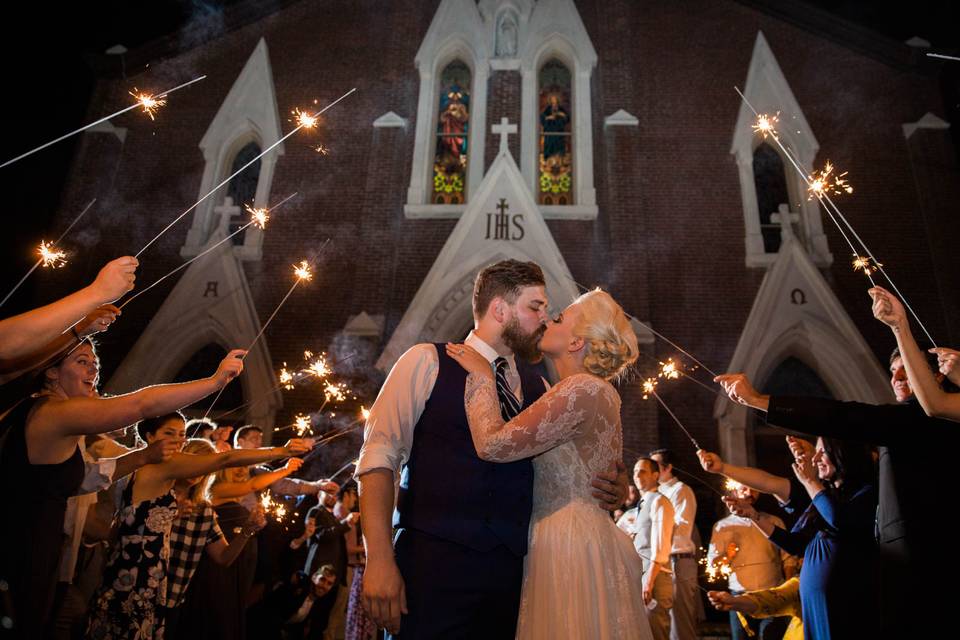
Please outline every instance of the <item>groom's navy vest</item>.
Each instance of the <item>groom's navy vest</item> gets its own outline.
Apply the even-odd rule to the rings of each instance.
[[[445,344],[436,344],[439,368],[434,388],[415,427],[413,445],[408,461],[402,470],[394,526],[416,530],[480,551],[489,551],[502,544],[519,557],[526,554],[529,521],[532,507],[533,469],[529,459],[503,464],[483,461],[478,456],[474,447],[464,406],[466,371],[445,353]],[[517,367],[521,380],[524,410],[545,392],[541,375],[518,361]]]

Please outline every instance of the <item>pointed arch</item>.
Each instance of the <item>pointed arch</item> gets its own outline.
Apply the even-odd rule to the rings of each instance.
[[[748,71],[743,93],[758,113],[778,114],[781,125],[778,129],[780,140],[803,167],[812,168],[819,149],[819,144],[770,47],[762,32],[758,32]],[[776,251],[765,250],[779,244],[769,241],[765,244],[761,218],[767,219],[771,212],[760,210],[753,164],[755,150],[765,142],[751,129],[756,117],[746,104],[740,104],[730,153],[735,156],[739,172],[745,232],[746,261],[747,267],[768,267],[775,261]],[[804,181],[777,147],[771,147],[780,157],[785,169],[789,211],[797,216],[797,234],[817,266],[829,266],[833,261],[822,227],[821,213],[817,200],[808,200]]]

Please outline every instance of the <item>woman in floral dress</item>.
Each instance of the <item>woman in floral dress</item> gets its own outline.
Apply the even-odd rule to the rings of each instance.
[[[162,640],[164,633],[163,611],[166,604],[170,530],[178,512],[174,486],[176,480],[201,476],[229,467],[245,466],[305,452],[310,447],[305,441],[291,440],[287,446],[194,455],[179,453],[160,464],[145,466],[134,475],[124,490],[118,517],[118,536],[104,572],[103,581],[95,599],[87,632],[88,639],[103,640],[130,638],[137,640]],[[139,436],[149,444],[162,438],[185,443],[185,418],[178,412],[142,421],[138,426]]]

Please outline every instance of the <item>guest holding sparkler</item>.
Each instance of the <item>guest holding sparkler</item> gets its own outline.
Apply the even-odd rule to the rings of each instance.
[[[921,350],[912,334],[903,304],[891,293],[880,286],[870,288],[869,293],[873,300],[872,310],[874,317],[890,327],[896,339],[910,385],[920,405],[928,416],[956,421],[960,421],[960,394],[946,392],[941,386],[943,376],[938,377],[927,365],[927,358]],[[931,349],[930,352],[950,356],[948,351]],[[953,358],[946,358],[949,362],[953,362]]]
[[[817,435],[848,439],[877,446],[879,455],[879,503],[876,516],[883,592],[882,618],[885,637],[906,637],[928,627],[933,633],[937,628],[937,621],[918,618],[917,611],[942,610],[950,606],[948,594],[953,590],[948,573],[940,570],[941,553],[930,541],[942,537],[942,523],[929,515],[943,511],[942,495],[930,487],[947,487],[953,483],[953,457],[960,443],[960,429],[955,422],[927,417],[916,399],[899,349],[895,349],[889,358],[890,384],[898,404],[874,405],[817,398],[759,394],[744,374],[726,374],[716,378],[734,401],[766,412],[768,424]],[[931,353],[928,362],[935,378],[942,382],[936,359]],[[748,480],[729,475],[744,484],[766,491]],[[721,460],[715,471],[729,474]],[[925,585],[924,589],[904,589],[904,585]]]
[[[168,565],[171,526],[177,515],[177,498],[174,488],[176,481],[200,477],[228,467],[244,466],[305,451],[307,447],[301,442],[293,442],[290,447],[189,455],[180,453],[160,464],[146,466],[135,474],[124,490],[119,519],[118,538],[104,574],[104,580],[97,597],[87,632],[88,637],[100,639],[134,636],[146,640],[163,637],[163,607],[167,605]],[[184,417],[178,412],[144,420],[137,427],[139,437],[148,444],[158,440],[169,440],[183,444],[186,430]]]
[[[775,544],[788,553],[805,557],[799,581],[806,638],[820,640],[857,637],[858,632],[869,638],[880,632],[876,614],[879,605],[876,570],[877,553],[873,538],[874,518],[877,504],[873,460],[866,446],[819,438],[813,459],[800,458],[793,465],[794,473],[812,501],[789,533],[779,528],[769,519],[761,518],[759,512],[747,501],[735,498],[723,499],[734,514],[747,518]]]
[[[765,590],[775,587],[796,573],[797,558],[774,546],[749,519],[732,513],[714,525],[706,560],[708,567],[723,563],[730,569],[729,586],[731,593],[736,596],[748,591]],[[764,619],[758,624],[750,624],[746,630],[735,612],[730,613],[731,637],[735,640],[745,640],[748,636],[756,636],[761,640],[778,640],[783,636],[789,622],[786,618],[769,617]],[[733,490],[733,496],[753,506],[760,492],[739,483]],[[773,515],[760,512],[757,517],[771,522],[776,528],[785,529],[784,521]]]
[[[3,527],[0,537],[0,568],[10,585],[18,628],[26,636],[37,636],[41,625],[47,621],[55,583],[67,497],[75,494],[82,481],[85,467],[80,447],[84,435],[110,432],[150,416],[160,415],[203,398],[224,385],[242,369],[242,361],[233,356],[241,352],[232,352],[211,377],[184,383],[152,386],[128,394],[107,398],[97,396],[96,390],[99,374],[99,362],[92,343],[88,339],[43,373],[42,387],[38,393],[24,400],[5,417],[4,440],[0,454],[0,479],[8,486],[29,486],[33,491],[14,493],[8,504],[19,519],[19,527]]]
[[[804,640],[804,629],[801,612],[801,603],[799,594],[800,580],[795,577],[774,588],[751,591],[737,596],[729,592],[713,591],[707,593],[711,603],[717,610],[730,612],[731,617],[745,614],[753,618],[764,620],[780,617],[789,618],[789,624],[781,636],[776,636],[785,640]]]
[[[0,371],[9,372],[13,362],[19,362],[21,369],[27,366],[21,359],[57,351],[68,345],[64,344],[52,351],[51,343],[60,341],[62,335],[67,332],[80,320],[91,314],[99,308],[115,301],[133,288],[138,260],[128,256],[111,261],[101,269],[92,284],[51,304],[0,321]],[[109,306],[102,315],[102,330],[112,321],[118,312],[115,307]],[[78,341],[78,336],[71,335],[62,339]],[[42,360],[35,360],[34,365],[39,364]]]

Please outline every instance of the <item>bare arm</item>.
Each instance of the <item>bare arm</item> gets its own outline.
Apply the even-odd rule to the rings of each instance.
[[[173,480],[193,478],[206,475],[226,468],[252,465],[291,455],[290,449],[282,447],[254,449],[236,449],[221,453],[201,454],[187,454],[179,453],[163,464],[159,470],[159,477],[165,480]]]
[[[216,563],[222,566],[230,566],[240,554],[247,543],[266,523],[265,516],[262,509],[258,507],[250,515],[247,521],[241,529],[241,533],[228,542],[222,535],[217,541],[206,545],[205,549],[210,558]]]
[[[715,453],[699,450],[697,454],[704,470],[710,473],[720,474],[748,487],[764,493],[771,494],[782,503],[790,502],[791,484],[788,478],[774,475],[757,468],[736,466],[726,463]]]
[[[20,358],[42,349],[99,306],[114,301],[133,288],[138,261],[132,257],[123,257],[110,262],[102,269],[92,284],[51,304],[0,321],[0,360],[7,361]]]
[[[78,397],[41,402],[30,418],[30,427],[54,436],[68,436],[93,434],[109,432],[134,423],[145,418],[159,416],[189,405],[220,389],[241,372],[243,366],[240,357],[246,352],[234,349],[221,363],[216,373],[211,377],[184,383],[157,385],[119,396],[107,398]]]
[[[396,564],[392,543],[392,514],[394,506],[394,472],[390,469],[378,468],[369,471],[359,477],[360,508],[364,518],[363,536],[367,553],[367,563],[364,576],[363,591],[364,608],[378,626],[383,627],[392,633],[399,631],[401,613],[407,613],[404,583]]]
[[[271,486],[274,482],[291,474],[302,466],[302,459],[292,457],[283,468],[273,471],[256,475],[243,482],[221,482],[214,485],[211,489],[212,498],[219,501],[240,497],[255,492],[261,491]]]

